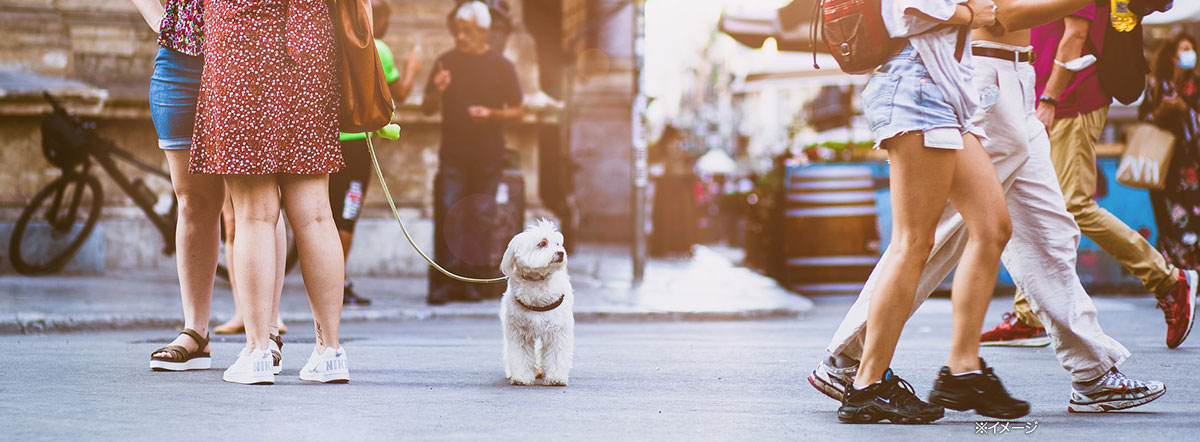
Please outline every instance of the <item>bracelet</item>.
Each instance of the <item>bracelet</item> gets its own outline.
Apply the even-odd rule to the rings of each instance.
[[[1037,101],[1042,102],[1050,104],[1057,107],[1059,105],[1059,101],[1055,98],[1043,95]]]
[[[975,17],[975,12],[973,8],[968,4],[970,3],[962,3],[963,7],[964,5],[968,10],[970,14],[970,18],[967,24],[968,27],[971,27],[973,25]]]

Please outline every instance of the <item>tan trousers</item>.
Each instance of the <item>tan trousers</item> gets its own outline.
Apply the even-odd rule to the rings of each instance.
[[[1145,288],[1152,293],[1162,293],[1176,285],[1179,272],[1175,267],[1167,263],[1163,256],[1138,233],[1109,212],[1098,205],[1093,198],[1097,182],[1095,145],[1105,124],[1108,108],[1101,109],[1074,117],[1056,119],[1052,124],[1050,136],[1052,161],[1069,211],[1074,217],[1082,233],[1097,244],[1107,253],[1116,259],[1128,271],[1141,280]],[[1018,292],[1014,305],[1014,312],[1024,323],[1037,327],[1042,326],[1035,316],[1023,294]]]

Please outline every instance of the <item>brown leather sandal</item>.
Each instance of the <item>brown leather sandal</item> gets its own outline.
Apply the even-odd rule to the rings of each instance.
[[[155,350],[151,356],[150,367],[157,371],[172,371],[205,370],[211,368],[211,354],[205,350],[209,343],[209,338],[201,336],[198,332],[191,329],[183,329],[179,335],[187,335],[195,341],[198,347],[195,351],[190,351],[181,345],[169,345]],[[168,353],[167,357],[157,357],[157,353]]]
[[[281,373],[282,369],[281,362],[282,356],[281,352],[283,345],[283,341],[279,335],[269,335],[269,339],[275,343],[279,347],[276,349],[271,349],[271,353],[273,358],[273,374],[277,375]]]

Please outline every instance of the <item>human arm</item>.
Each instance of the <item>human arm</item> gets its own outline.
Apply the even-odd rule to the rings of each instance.
[[[165,12],[162,3],[158,0],[131,0],[149,26],[157,33],[159,33],[161,22]]]
[[[420,55],[420,45],[413,47],[404,65],[403,73],[394,81],[389,82],[389,88],[392,94],[394,101],[398,103],[403,103],[411,92],[421,65],[419,57]]]
[[[1064,33],[1058,44],[1055,57],[1056,61],[1065,63],[1076,59],[1080,57],[1086,44],[1092,22],[1086,18],[1073,15],[1064,18]],[[1069,70],[1058,63],[1055,63],[1041,96],[1060,101],[1065,90],[1075,77],[1075,72]],[[1041,101],[1040,96],[1036,112],[1039,120],[1049,129],[1053,121],[1057,105],[1053,102]]]
[[[914,8],[910,8],[905,12],[934,21],[952,25],[968,25],[974,28],[989,26],[995,22],[995,13],[993,0],[970,0],[964,3],[957,4],[952,15],[946,19],[942,19],[928,15]]]
[[[443,93],[450,84],[451,80],[451,74],[444,66],[443,62],[439,59],[433,72],[431,72],[429,80],[426,87],[422,103],[422,112],[426,115],[432,115],[440,110]]]

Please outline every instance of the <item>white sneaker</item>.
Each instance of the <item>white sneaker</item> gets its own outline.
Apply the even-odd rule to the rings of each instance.
[[[223,380],[227,382],[246,384],[274,384],[274,376],[272,372],[273,358],[269,350],[260,350],[250,351],[243,349],[235,363],[224,372]]]
[[[327,347],[323,353],[319,353],[315,348],[306,365],[300,371],[299,376],[301,380],[328,383],[345,383],[349,381],[349,375],[346,351],[342,348],[335,349]]]

